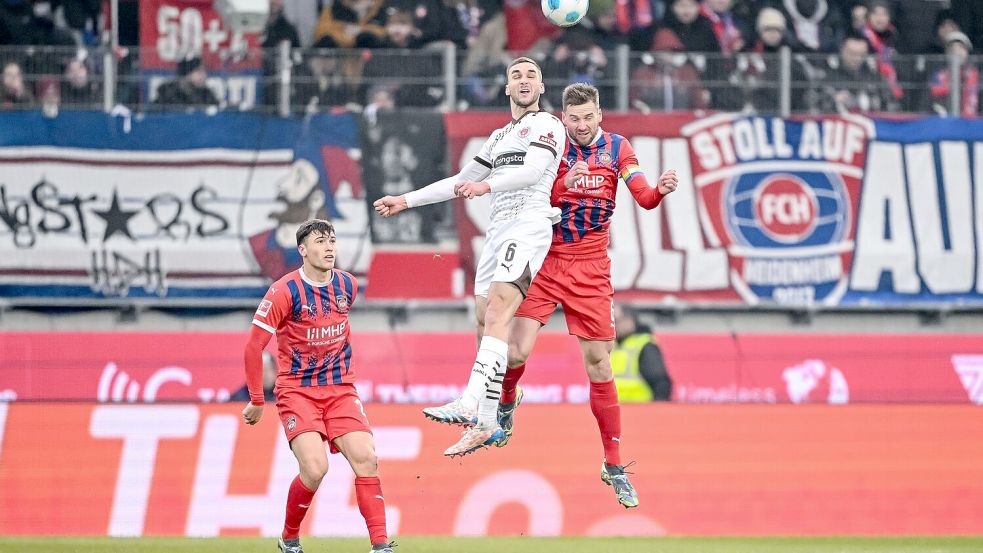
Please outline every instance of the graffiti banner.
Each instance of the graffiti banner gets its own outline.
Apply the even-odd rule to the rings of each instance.
[[[6,131],[0,141],[0,296],[95,298],[260,298],[271,280],[300,265],[295,235],[299,223],[313,216],[334,220],[339,240],[339,267],[364,275],[373,249],[365,231],[367,215],[357,162],[351,157],[357,145],[357,119],[350,115],[319,115],[303,122],[234,112],[210,117],[190,115],[148,115],[132,120],[95,113],[62,113],[57,120],[45,120],[38,112],[3,113],[0,124]]]

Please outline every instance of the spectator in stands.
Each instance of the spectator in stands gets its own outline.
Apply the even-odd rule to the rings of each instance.
[[[592,33],[586,26],[578,25],[565,29],[551,55],[543,64],[543,73],[549,84],[543,97],[551,106],[558,107],[562,105],[562,93],[565,86],[572,83],[581,82],[594,85],[601,89],[601,98],[613,98],[613,91],[604,87],[608,61],[605,51],[594,42]]]
[[[612,0],[610,8],[602,6],[597,9],[597,13],[612,12],[614,17],[613,29],[621,36],[626,38],[628,43],[632,50],[641,51],[648,50],[652,43],[657,26],[665,17],[669,0]],[[592,13],[594,8],[597,0],[592,3]]]
[[[664,27],[672,32],[677,36],[687,52],[721,52],[721,47],[714,32],[712,22],[700,13],[700,4],[695,0],[673,0],[664,22]]]
[[[944,9],[937,12],[934,25],[934,33],[932,42],[928,49],[928,54],[941,55],[945,55],[947,50],[947,38],[950,33],[962,30],[956,20],[954,13],[951,9]]]
[[[960,28],[967,36],[973,44],[979,45],[983,44],[983,3],[979,0],[951,0],[951,8],[956,21]]]
[[[820,91],[820,110],[824,112],[847,112],[896,111],[897,104],[880,74],[874,70],[868,62],[869,44],[863,36],[858,34],[851,34],[844,39],[839,56],[829,66],[822,77],[818,79],[822,84]]]
[[[504,13],[500,12],[483,25],[477,37],[468,49],[462,71],[464,84],[461,96],[464,103],[464,110],[468,106],[495,107],[508,108],[508,98],[504,94],[506,66],[512,59],[506,50],[506,21]]]
[[[300,38],[296,27],[290,22],[287,19],[284,12],[284,0],[270,0],[268,18],[261,35],[261,40],[260,45],[264,48],[273,48],[278,47],[281,42],[285,41],[289,42],[292,48],[300,48]]]
[[[385,85],[377,85],[369,88],[366,97],[367,102],[363,111],[363,115],[370,126],[375,126],[378,121],[378,114],[389,112],[395,109],[395,101],[393,93],[393,87]]]
[[[322,10],[315,32],[315,41],[338,48],[369,48],[378,47],[385,37],[385,0],[336,0]],[[321,41],[329,38],[331,42]]]
[[[867,5],[861,1],[857,1],[849,8],[850,29],[861,34],[867,25],[867,19],[869,11]]]
[[[615,5],[607,8],[597,8],[579,25],[590,32],[593,42],[606,52],[610,52],[619,46],[628,43],[629,36],[619,30]],[[651,44],[651,37],[646,44]]]
[[[830,52],[835,51],[839,44],[843,35],[841,30],[846,23],[843,19],[837,3],[830,0],[773,0],[773,6],[784,13],[790,33],[788,39],[790,44],[795,50],[807,53]]]
[[[949,34],[947,38],[948,55],[956,55],[960,64],[960,79],[961,87],[959,116],[966,117],[976,117],[979,113],[980,83],[980,74],[978,69],[968,62],[968,58],[973,46],[968,36],[961,32],[955,31]],[[951,84],[951,71],[949,67],[942,67],[935,72],[931,80],[929,89],[932,103],[932,109],[938,113],[947,114],[950,104]]]
[[[314,45],[307,55],[307,63],[295,67],[294,79],[294,105],[301,107],[307,113],[312,113],[335,106],[342,106],[358,104],[360,99],[357,82],[359,68],[356,60],[345,50],[329,49],[324,47],[331,40],[323,38]]]
[[[84,60],[78,58],[74,58],[65,65],[64,77],[60,89],[60,95],[61,103],[69,107],[78,108],[91,108],[102,104],[103,96],[100,84],[90,78],[89,70]]]
[[[654,401],[670,401],[672,397],[672,381],[667,369],[661,350],[650,328],[640,323],[634,311],[628,305],[616,304],[614,308],[616,343],[610,357],[610,361],[619,399],[623,403]]]
[[[494,18],[501,16],[503,3],[499,0],[445,0],[444,4],[449,7],[465,34],[466,48],[472,48],[480,35],[484,26]],[[501,38],[504,43],[505,35],[503,26],[501,34]]]
[[[724,54],[730,54],[743,50],[746,42],[745,37],[751,35],[744,21],[734,15],[732,8],[734,0],[704,0],[699,12],[710,21],[721,50]]]
[[[8,61],[3,66],[3,85],[2,94],[0,94],[0,104],[4,109],[8,109],[18,107],[28,107],[34,104],[34,97],[28,89],[24,82],[23,73],[20,64],[15,61]]]
[[[740,58],[738,62],[738,70],[735,74],[735,83],[747,93],[746,102],[757,112],[776,113],[780,105],[780,68],[779,51],[784,46],[790,46],[786,40],[787,31],[785,18],[779,10],[767,7],[759,12],[755,27],[760,38],[752,46],[749,54]],[[809,63],[799,55],[794,55],[791,61],[791,110],[798,111],[805,109],[806,105],[805,99],[811,74]]]
[[[456,12],[442,0],[387,0],[387,13],[393,9],[411,14],[413,27],[419,30],[418,42],[422,45],[443,41],[450,41],[460,48],[466,48],[468,33],[457,16]]]
[[[366,89],[374,85],[394,85],[404,80],[395,90],[394,95],[397,107],[432,107],[441,103],[445,96],[442,79],[443,73],[443,63],[440,54],[423,54],[406,56],[385,54],[373,52],[371,57],[365,64],[363,72],[363,83]],[[380,46],[387,49],[418,48],[422,45],[422,32],[415,27],[413,16],[409,12],[395,8],[388,8],[385,25],[386,37],[381,41]]]
[[[656,32],[652,44],[653,53],[646,53],[641,56],[641,62],[632,73],[629,92],[632,109],[648,112],[654,110],[706,109],[709,105],[710,94],[702,85],[699,72],[685,52],[685,48],[677,35],[665,27]]]
[[[161,85],[157,91],[157,97],[154,103],[164,107],[198,107],[219,106],[220,102],[211,89],[206,85],[207,73],[201,58],[196,57],[183,60],[177,64],[177,78]]]
[[[542,15],[541,4],[540,0],[504,0],[503,9],[506,21],[506,50],[514,52],[523,52],[534,59],[538,59],[545,56],[552,48],[552,42],[560,36],[562,30],[551,23]]]
[[[278,370],[275,357],[268,351],[264,350],[262,354],[262,364],[263,386],[264,398],[266,402],[275,402],[277,398],[274,392],[275,383]],[[230,395],[229,401],[249,401],[250,397],[248,387],[244,385]]]
[[[871,0],[868,6],[867,23],[863,30],[864,35],[870,45],[875,56],[877,69],[887,84],[895,100],[901,100],[904,95],[903,91],[898,81],[898,75],[894,63],[894,57],[896,52],[897,32],[892,23],[891,6],[887,0]]]
[[[83,44],[92,44],[98,41],[99,25],[99,19],[102,2],[98,0],[57,0],[57,4],[62,8],[62,13],[67,27],[75,34],[78,41]]]

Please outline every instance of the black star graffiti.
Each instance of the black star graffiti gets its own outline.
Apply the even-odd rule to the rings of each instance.
[[[132,241],[135,241],[128,227],[128,221],[140,211],[138,210],[125,210],[120,207],[117,191],[115,188],[110,206],[106,211],[93,210],[94,213],[106,221],[106,227],[103,239],[104,244],[110,238],[117,233],[121,233]]]

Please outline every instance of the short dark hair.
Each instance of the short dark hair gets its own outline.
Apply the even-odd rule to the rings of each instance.
[[[594,85],[581,82],[568,85],[564,90],[562,96],[562,107],[564,111],[569,106],[576,106],[585,104],[592,101],[599,108],[599,91]]]
[[[528,57],[523,56],[514,59],[508,66],[506,73],[507,74],[511,71],[512,67],[520,63],[530,63],[534,65],[537,69],[540,75],[541,80],[543,76],[542,70],[539,64],[533,59]]]
[[[301,245],[309,235],[315,233],[327,236],[334,235],[335,231],[332,223],[326,220],[320,219],[311,219],[301,224],[296,233],[297,245]]]

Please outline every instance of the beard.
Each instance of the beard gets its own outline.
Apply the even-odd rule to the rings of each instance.
[[[518,99],[513,98],[512,101],[515,105],[521,108],[527,108],[537,103],[541,95],[538,93],[533,93],[529,101],[522,101]]]

